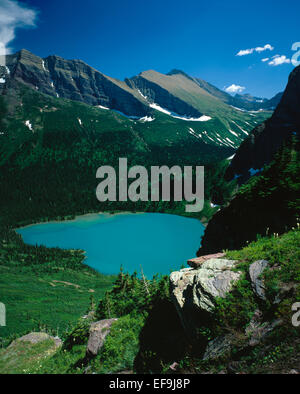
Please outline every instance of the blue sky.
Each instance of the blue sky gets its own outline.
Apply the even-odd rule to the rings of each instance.
[[[54,54],[70,59],[80,59],[104,73],[113,77],[121,79],[135,75],[144,70],[153,69],[165,73],[174,68],[180,69],[191,75],[204,79],[222,89],[234,85],[231,90],[266,97],[270,97],[284,89],[289,74],[294,67],[289,61],[294,53],[291,49],[293,43],[300,41],[299,17],[300,13],[300,2],[296,0],[254,0],[250,1],[220,0],[201,1],[197,0],[76,0],[0,0],[0,9],[17,2],[27,14],[23,17],[19,7],[11,8],[9,12],[18,14],[13,23],[0,16],[0,37],[13,52],[25,48],[42,57]],[[14,31],[10,37],[4,28],[6,23]],[[247,50],[243,56],[236,56],[240,50]]]

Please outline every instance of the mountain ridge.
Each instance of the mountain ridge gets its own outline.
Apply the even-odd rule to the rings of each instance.
[[[202,139],[205,144],[212,144],[236,149],[248,133],[259,123],[271,115],[268,111],[257,113],[238,110],[227,104],[200,86],[195,79],[182,72],[169,75],[159,73],[153,70],[144,71],[137,76],[121,81],[104,74],[80,60],[66,60],[61,57],[54,55],[43,58],[37,56],[26,50],[22,50],[16,54],[7,56],[7,67],[0,67],[5,83],[0,83],[0,94],[4,95],[14,83],[21,83],[39,92],[61,99],[67,99],[82,102],[91,106],[118,112],[127,118],[152,121],[159,116],[158,112],[162,112],[173,119],[177,119],[178,125],[183,128],[196,139]]]
[[[256,240],[257,236],[264,236],[270,234],[281,234],[294,227],[299,226],[300,208],[299,191],[300,181],[299,177],[300,173],[299,161],[300,149],[299,143],[300,139],[300,118],[299,114],[300,100],[300,66],[298,66],[290,74],[286,88],[280,102],[271,118],[255,128],[243,142],[237,151],[228,168],[225,175],[225,180],[237,179],[241,187],[228,204],[218,211],[209,222],[202,239],[202,247],[198,250],[197,255],[215,252],[226,249],[233,249],[245,246],[250,242]]]

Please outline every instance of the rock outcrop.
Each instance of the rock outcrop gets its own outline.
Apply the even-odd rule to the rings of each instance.
[[[198,328],[204,324],[202,320],[206,320],[213,313],[216,298],[220,297],[224,298],[228,292],[230,292],[233,286],[241,277],[241,272],[236,272],[232,270],[236,265],[236,261],[224,259],[209,259],[202,264],[199,269],[186,268],[179,271],[171,272],[170,279],[171,296],[179,315],[184,328],[188,335],[194,335]]]
[[[35,344],[48,340],[52,340],[54,343],[56,348],[59,348],[62,344],[62,342],[60,338],[51,336],[48,334],[44,332],[32,332],[30,333],[25,335],[19,338],[18,338],[9,345],[11,347],[15,346],[17,342],[28,342],[34,345]]]
[[[87,350],[86,353],[88,357],[93,357],[97,355],[102,347],[104,343],[106,336],[109,334],[112,324],[119,319],[115,318],[111,318],[113,319],[106,319],[92,323],[90,327],[89,337],[87,346]]]
[[[236,193],[230,203],[225,206],[215,214],[208,224],[201,242],[202,245],[198,252],[199,255],[211,253],[226,249],[238,249],[250,242],[256,240],[258,234],[263,235],[275,233],[281,234],[296,225],[296,218],[299,214],[299,206],[297,202],[299,191],[299,165],[300,147],[299,143],[300,129],[300,65],[291,74],[285,91],[279,104],[271,118],[265,122],[257,126],[243,142],[232,160],[225,176],[226,180],[236,179],[241,184],[249,180],[247,187]],[[269,168],[263,169],[266,164],[270,164]],[[254,179],[248,179],[255,175]]]
[[[41,58],[26,50],[21,50],[20,52],[6,57],[7,66],[10,72],[6,79],[24,83],[34,89],[51,96],[65,98],[86,103],[95,106],[99,105],[120,111],[127,115],[142,117],[149,115],[151,113],[151,109],[141,95],[132,89],[124,82],[111,78],[96,70],[80,60],[67,60],[57,56],[50,56],[46,58]]]
[[[300,136],[300,117],[299,113],[300,101],[300,65],[292,71],[289,77],[288,83],[284,93],[272,117],[262,124],[256,127],[250,135],[243,141],[231,163],[226,175],[227,179],[231,180],[234,176],[238,176],[240,182],[245,182],[251,175],[251,170],[260,170],[264,165],[269,163],[285,141],[294,134]]]
[[[265,260],[258,260],[251,264],[249,268],[249,273],[253,290],[254,290],[257,296],[263,300],[266,300],[264,282],[261,276],[266,268],[269,266],[269,262]]]
[[[231,353],[230,352],[232,347],[233,336],[231,334],[227,334],[229,335],[220,336],[208,342],[206,349],[203,356],[203,360],[209,360],[216,359],[222,356],[224,356]]]

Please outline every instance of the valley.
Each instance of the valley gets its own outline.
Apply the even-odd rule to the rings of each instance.
[[[1,66],[0,99],[0,243],[1,301],[7,305],[8,326],[1,329],[0,373],[8,371],[5,360],[9,360],[10,370],[19,373],[112,373],[128,371],[136,373],[217,373],[272,372],[272,368],[283,370],[282,360],[287,359],[291,369],[298,361],[299,331],[290,324],[290,308],[299,298],[299,67],[292,72],[285,92],[270,100],[244,95],[232,96],[205,81],[177,70],[164,74],[151,70],[121,81],[105,75],[79,60],[66,60],[57,56],[42,58],[25,50],[7,56],[6,66]],[[143,165],[147,171],[152,166],[205,166],[205,206],[201,212],[185,212],[185,201],[166,201],[97,201],[97,168],[105,165],[117,168],[121,157],[127,157],[128,166]],[[110,217],[106,224],[119,223],[120,227],[84,235],[74,230],[79,223],[76,215],[103,212]],[[82,243],[89,239],[91,248],[98,243],[99,251],[112,259],[115,270],[111,271],[98,264],[99,255],[94,255],[94,263],[89,263],[90,249]],[[23,345],[23,335],[33,332],[47,332],[47,343]],[[93,344],[93,330],[103,332],[109,327],[101,345]],[[42,360],[38,366],[14,354],[23,354],[24,349],[31,361],[38,355]],[[190,268],[181,268],[197,253],[200,259]],[[60,231],[70,228],[72,232],[61,242]],[[124,268],[117,272],[127,252]],[[123,215],[108,215],[116,212],[131,212]],[[142,223],[127,223],[133,217]],[[59,346],[54,345],[57,336],[62,340]],[[137,265],[142,266],[141,276],[136,271]],[[297,347],[291,349],[293,339]]]

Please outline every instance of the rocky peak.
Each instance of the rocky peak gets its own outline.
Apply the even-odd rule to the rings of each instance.
[[[251,176],[251,170],[259,170],[265,165],[269,163],[285,141],[289,139],[292,135],[300,135],[300,117],[299,113],[300,103],[300,65],[290,73],[287,86],[277,107],[272,117],[262,124],[256,127],[250,135],[243,141],[231,163],[226,175],[227,180],[237,176],[242,184]]]
[[[121,111],[125,114],[136,116],[145,116],[151,114],[151,109],[145,104],[143,99],[138,97],[136,93],[123,82],[110,78],[89,66],[81,60],[67,60],[56,55],[52,55],[45,58],[37,56],[26,50],[23,49],[14,55],[7,56],[7,63],[12,71],[10,78],[23,83],[43,93],[56,97],[60,97],[83,102],[90,105],[100,105]]]

